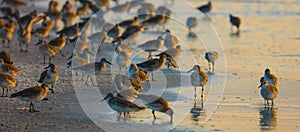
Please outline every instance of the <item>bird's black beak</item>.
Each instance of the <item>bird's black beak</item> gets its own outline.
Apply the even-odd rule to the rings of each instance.
[[[194,68],[190,69],[189,71],[186,72],[188,73],[194,70],[192,69]]]
[[[259,88],[261,88],[263,84],[262,82],[258,87]]]
[[[106,60],[105,61],[105,62],[111,65],[112,65],[112,63]]]
[[[50,65],[44,68],[45,69],[46,69],[50,67]]]

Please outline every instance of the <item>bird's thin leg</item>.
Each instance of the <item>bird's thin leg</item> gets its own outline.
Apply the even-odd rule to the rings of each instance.
[[[29,112],[32,112],[32,102],[30,102]]]
[[[91,78],[92,86],[95,86],[93,81],[93,77],[89,77]]]
[[[54,88],[53,84],[54,85],[53,83],[51,86],[52,87],[48,89],[52,92],[50,93],[54,93],[53,86]]]
[[[155,113],[154,109],[152,112],[154,119],[156,119]]]
[[[151,72],[152,81],[156,81],[154,79],[153,72]]]
[[[10,48],[10,40],[8,40],[8,44],[7,48]]]
[[[209,71],[211,71],[211,65],[209,61]]]
[[[20,49],[20,51],[23,51],[21,44],[21,42],[19,43]]]
[[[49,65],[51,62],[51,56],[49,56]]]
[[[204,86],[202,86],[201,98],[203,98],[203,96]]]
[[[273,100],[270,101],[272,101],[272,105],[271,108],[273,108],[273,104],[274,104]]]
[[[197,96],[196,89],[196,85],[194,88],[195,93],[194,95],[195,99]]]
[[[121,66],[119,66],[119,75],[121,72]]]
[[[88,84],[88,82],[89,76],[88,74],[86,81],[87,86]]]
[[[231,24],[231,34],[233,31],[233,26]]]
[[[45,55],[44,57],[43,60],[44,58],[43,64],[46,64],[45,59],[46,59]]]
[[[26,44],[26,47],[25,52],[28,52],[28,44]]]
[[[212,63],[212,72],[214,75],[214,63]]]

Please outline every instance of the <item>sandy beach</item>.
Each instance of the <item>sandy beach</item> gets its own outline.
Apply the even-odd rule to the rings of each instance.
[[[52,63],[56,64],[60,76],[58,82],[54,87],[55,93],[48,93],[49,100],[36,103],[35,107],[42,112],[34,113],[28,113],[29,103],[15,99],[0,97],[0,131],[175,131],[272,131],[300,131],[300,105],[299,101],[300,71],[300,25],[300,1],[295,0],[287,1],[282,0],[265,2],[257,1],[240,1],[228,0],[213,1],[213,10],[208,14],[210,21],[196,10],[191,10],[191,6],[198,6],[208,2],[196,0],[179,1],[175,0],[175,4],[160,2],[154,2],[156,6],[164,5],[174,11],[172,20],[165,25],[166,29],[170,29],[179,39],[183,52],[178,61],[179,68],[169,69],[166,66],[160,70],[153,73],[157,81],[151,81],[144,84],[142,93],[159,95],[167,99],[170,105],[175,111],[173,124],[169,124],[170,116],[157,112],[158,119],[154,121],[150,109],[130,114],[132,118],[126,119],[122,118],[118,121],[117,112],[113,111],[106,103],[101,101],[108,92],[117,93],[117,89],[114,84],[114,77],[118,75],[119,69],[117,65],[108,66],[105,71],[98,76],[92,76],[95,86],[89,79],[88,84],[74,73],[71,68],[67,68],[67,57],[62,57],[58,54],[52,58]],[[9,48],[4,48],[0,44],[0,51],[6,51],[12,55],[15,66],[22,70],[15,77],[18,81],[18,86],[8,92],[10,94],[32,86],[40,85],[37,81],[44,67],[49,66],[43,63],[43,57],[34,45],[39,39],[33,36],[27,53],[19,51],[19,43],[15,32]],[[215,75],[208,74],[209,79],[204,92],[203,107],[199,97],[194,102],[194,89],[190,82],[190,73],[186,72],[198,63],[204,71],[208,73],[208,65],[204,58],[205,51],[218,51],[219,57],[216,62]],[[264,108],[264,101],[260,94],[259,80],[267,67],[279,78],[279,96],[275,101],[273,110]],[[99,61],[104,56],[114,63],[114,46],[107,43],[101,45],[94,43],[95,47],[101,49],[94,49],[94,55],[91,61]],[[185,25],[185,19],[190,16],[196,16],[199,20],[199,26],[194,30],[198,37],[188,37],[188,30]],[[229,18],[230,13],[239,16],[242,20],[240,35],[231,34]],[[155,33],[164,31],[148,31],[141,32],[135,46],[147,40],[156,38]],[[107,17],[108,21],[115,22],[127,17],[132,17],[137,9],[133,9],[129,14],[115,16],[109,11]],[[133,64],[145,61],[148,54],[143,52],[136,52],[131,59]],[[48,1],[36,0],[34,6],[39,10],[46,10]],[[62,50],[68,57],[73,51],[73,44],[69,44]],[[190,113],[192,108],[200,109],[200,112]],[[22,12],[28,11],[30,7],[21,7]],[[57,37],[52,35],[48,40]],[[120,74],[126,73],[124,68]],[[66,1],[60,0],[61,5]],[[30,0],[29,5],[34,3]]]

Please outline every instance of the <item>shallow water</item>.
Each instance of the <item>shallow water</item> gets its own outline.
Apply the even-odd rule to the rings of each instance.
[[[218,0],[212,1],[213,5],[213,11],[208,14],[210,21],[205,18],[203,14],[189,14],[199,12],[188,7],[192,5],[196,6],[207,3],[206,1],[188,0],[189,4],[178,4],[179,1],[175,0],[176,5],[170,5],[159,2],[155,2],[156,5],[165,5],[174,10],[173,19],[166,26],[179,38],[184,50],[182,56],[179,60],[180,69],[170,70],[163,69],[153,74],[160,81],[150,82],[150,87],[141,92],[161,95],[169,101],[171,107],[175,109],[174,123],[170,125],[168,116],[157,112],[159,119],[153,121],[150,110],[133,113],[131,119],[124,120],[122,117],[119,122],[117,118],[117,113],[112,111],[100,98],[102,95],[98,87],[83,91],[76,89],[77,97],[88,117],[105,130],[112,131],[116,129],[124,131],[135,131],[139,130],[148,131],[161,131],[173,129],[173,131],[261,131],[265,130],[278,131],[295,131],[299,130],[300,118],[299,88],[300,84],[299,76],[300,52],[300,25],[300,1],[296,0],[280,0],[264,2],[260,1],[254,1]],[[204,92],[203,107],[198,95],[196,104],[194,101],[194,88],[190,85],[189,74],[185,73],[195,64],[200,64],[201,68],[206,71],[208,70],[207,62],[204,59],[204,54],[208,50],[214,50],[219,52],[219,58],[216,63],[216,71],[215,75],[209,75],[209,81],[206,86]],[[279,77],[279,96],[275,101],[275,109],[264,109],[263,100],[260,96],[260,92],[257,88],[259,81],[259,77],[263,75],[263,72],[266,67],[270,68],[274,74]],[[197,16],[200,22],[199,26],[195,30],[197,37],[191,37],[187,35],[188,29],[184,26],[186,18],[190,16]],[[231,33],[228,15],[231,13],[241,17],[242,21],[241,30],[239,35]],[[150,31],[146,31],[140,34],[137,44],[157,37]],[[144,57],[148,54],[142,53],[132,60],[135,63],[142,62]],[[108,20],[114,23],[122,18],[108,16]],[[111,70],[113,74],[112,79],[117,72],[118,66],[113,66]],[[48,7],[39,0],[36,5],[41,5],[41,9]],[[120,17],[129,17],[133,15],[134,10],[127,16],[126,15]],[[88,87],[81,83],[78,87]],[[108,56],[114,53],[109,51]],[[95,95],[87,98],[86,95]],[[189,112],[193,109],[193,113]]]

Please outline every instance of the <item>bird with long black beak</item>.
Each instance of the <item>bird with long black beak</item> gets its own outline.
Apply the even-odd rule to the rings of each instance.
[[[53,87],[55,86],[53,85],[57,83],[55,82],[57,82],[59,78],[59,74],[57,70],[55,65],[51,63],[52,64],[48,64],[50,65],[46,67],[43,69],[48,69],[44,71],[43,71],[40,76],[40,79],[38,81],[39,83],[43,83],[44,85],[44,83],[51,84],[51,88],[48,89],[53,93],[54,93]]]
[[[271,105],[272,109],[273,107],[274,102],[272,101],[278,97],[278,91],[277,87],[273,86],[275,85],[269,84],[267,80],[263,80],[262,77],[260,81],[262,82],[260,86],[257,88],[261,88],[261,95],[264,99],[265,101],[264,105],[265,103],[265,108],[268,104],[269,106],[269,101],[270,99],[272,103]]]
[[[89,84],[87,83],[91,75],[98,75],[106,69],[106,63],[112,65],[112,63],[105,58],[102,58],[100,61],[100,62],[89,63],[85,65],[79,67],[73,68],[73,70],[78,72],[84,75],[88,75],[87,76],[86,84]],[[91,79],[92,83],[93,83],[92,77]]]
[[[194,71],[191,75],[191,83],[194,87],[195,93],[195,97],[197,96],[196,87],[198,86],[202,87],[201,98],[203,97],[204,86],[205,86],[208,80],[208,78],[207,74],[203,71],[201,70],[199,65],[194,65],[194,66],[190,71],[189,69],[188,73],[192,71]]]

